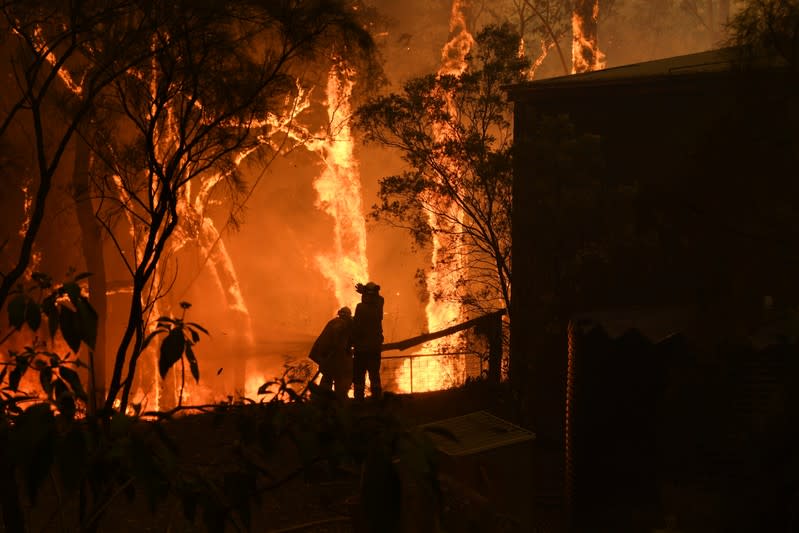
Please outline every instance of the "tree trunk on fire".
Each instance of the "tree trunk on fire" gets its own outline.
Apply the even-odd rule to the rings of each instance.
[[[90,351],[90,371],[89,375],[90,409],[97,407],[103,401],[106,390],[106,336],[105,332],[107,309],[107,284],[103,254],[102,229],[95,216],[90,193],[89,177],[90,159],[89,147],[83,139],[78,137],[75,144],[75,155],[73,173],[74,198],[77,216],[81,232],[81,242],[87,270],[92,274],[88,279],[90,292],[89,301],[98,314],[97,327],[97,335],[95,345]]]
[[[598,24],[599,0],[575,0],[572,18],[573,41],[572,46],[572,73],[578,73],[591,71],[603,68],[603,58],[598,46]]]

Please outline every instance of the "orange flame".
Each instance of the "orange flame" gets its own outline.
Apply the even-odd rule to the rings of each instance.
[[[369,279],[366,251],[366,233],[361,194],[361,186],[359,170],[354,154],[354,143],[349,122],[351,115],[350,100],[355,72],[341,60],[337,60],[329,71],[326,92],[329,123],[329,130],[321,142],[308,146],[321,156],[325,167],[314,183],[318,196],[316,206],[334,219],[334,249],[332,253],[316,255],[316,259],[321,272],[332,284],[339,306],[354,306],[357,302],[357,295],[354,290],[355,283]]]
[[[463,259],[460,253],[462,246],[462,238],[457,231],[445,232],[433,233],[432,268],[427,277],[427,284],[430,295],[426,310],[429,331],[436,331],[459,322],[463,315],[460,303],[448,299],[456,290],[462,274]],[[450,16],[450,32],[452,36],[442,49],[442,64],[438,71],[439,76],[461,76],[467,68],[466,57],[474,44],[474,39],[466,26],[466,18],[464,12],[464,3],[460,0],[453,0]],[[427,199],[438,209],[428,211],[428,220],[432,228],[448,225],[446,219],[453,221],[462,220],[463,216],[462,210],[444,197]],[[436,142],[443,143],[452,135],[451,124],[440,123],[435,125],[434,135]],[[452,94],[445,94],[450,116],[457,118],[458,111],[452,100]],[[434,341],[425,345],[423,349],[433,351],[442,349],[444,341]],[[445,160],[444,165],[448,172],[457,173],[457,167],[454,162]],[[445,213],[445,217],[438,217],[433,211]]]
[[[596,30],[599,13],[599,0],[583,0],[576,4],[572,16],[572,29],[573,33],[572,48],[572,73],[585,72],[604,69],[606,65],[605,56],[599,49],[596,34]],[[590,18],[586,20],[584,10],[586,1],[592,2]]]
[[[454,298],[464,269],[464,263],[461,251],[463,244],[462,237],[457,230],[457,221],[463,220],[463,212],[459,207],[443,196],[426,195],[423,201],[434,208],[427,210],[428,223],[432,227],[446,230],[433,233],[431,259],[432,267],[426,278],[429,298],[425,309],[428,331],[438,331],[463,320],[463,310],[461,304]],[[437,390],[451,386],[462,381],[465,369],[464,363],[458,357],[420,357],[406,360],[397,372],[397,382],[401,392]],[[466,58],[475,42],[467,27],[464,10],[465,2],[461,0],[453,0],[450,16],[450,39],[442,49],[442,63],[438,71],[439,76],[460,76],[468,69]],[[434,354],[449,351],[451,346],[460,344],[460,334],[453,339],[439,339],[423,344],[421,353]],[[434,124],[434,137],[437,143],[445,142],[452,134],[451,125],[446,123]],[[457,109],[452,100],[452,94],[445,94],[450,116],[457,118]],[[448,172],[457,173],[457,164],[443,157],[441,162]]]

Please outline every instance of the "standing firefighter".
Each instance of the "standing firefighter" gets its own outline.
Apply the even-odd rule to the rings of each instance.
[[[364,284],[356,284],[356,291],[362,295],[361,302],[356,305],[353,328],[354,366],[353,384],[355,400],[363,400],[365,395],[365,379],[367,372],[369,376],[371,397],[380,398],[382,391],[380,375],[381,357],[381,349],[383,341],[382,325],[384,298],[379,294],[380,286],[372,282]]]
[[[353,379],[353,361],[351,352],[353,324],[352,313],[348,307],[342,307],[338,312],[336,317],[328,322],[312,347],[309,356],[311,360],[318,364],[322,377],[319,388],[330,391],[335,390],[336,397],[340,399],[346,399]]]

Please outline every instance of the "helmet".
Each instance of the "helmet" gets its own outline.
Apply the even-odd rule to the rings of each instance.
[[[337,316],[342,317],[342,318],[346,317],[348,318],[352,316],[352,313],[349,307],[344,307],[340,308],[337,313]]]
[[[380,286],[375,283],[371,281],[363,285],[360,283],[356,284],[356,291],[361,294],[368,293],[376,293],[380,291]]]

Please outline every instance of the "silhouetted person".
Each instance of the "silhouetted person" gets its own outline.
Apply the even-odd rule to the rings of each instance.
[[[382,323],[384,298],[379,294],[380,286],[372,282],[365,284],[356,284],[356,291],[362,295],[361,302],[356,307],[353,328],[354,368],[353,380],[354,386],[354,395],[356,400],[363,400],[365,396],[365,379],[367,372],[369,376],[371,397],[380,398],[382,391],[380,375],[381,357],[381,349],[383,341]]]
[[[322,377],[318,388],[330,391],[335,390],[336,397],[340,399],[346,399],[353,379],[352,339],[353,325],[352,313],[348,307],[342,307],[338,312],[336,317],[328,322],[312,347],[309,356],[311,360],[318,364]]]

